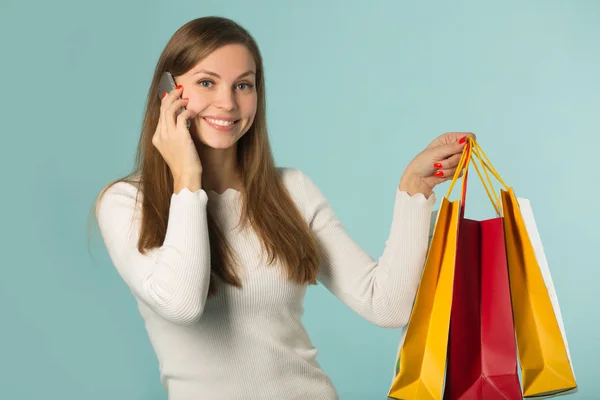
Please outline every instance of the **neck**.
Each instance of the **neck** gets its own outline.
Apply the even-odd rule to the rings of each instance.
[[[237,146],[225,149],[214,149],[203,146],[199,149],[199,153],[202,166],[202,185],[203,189],[221,193],[230,188],[240,191],[241,187],[241,178],[237,164]]]

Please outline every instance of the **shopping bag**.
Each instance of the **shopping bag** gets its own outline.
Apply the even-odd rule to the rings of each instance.
[[[474,154],[481,159],[485,170],[489,170],[505,188],[501,192],[501,205],[504,225],[511,297],[519,360],[522,373],[521,383],[524,397],[542,397],[573,392],[577,387],[558,303],[537,229],[529,203],[526,199],[518,200],[513,190],[503,182],[479,146],[475,144]]]
[[[548,291],[555,315],[559,325],[561,333],[575,381],[576,379],[563,320],[558,299],[543,246],[529,199],[517,197],[520,211],[534,251],[535,256],[544,279],[545,284]],[[577,388],[575,388],[568,393],[577,392]]]
[[[468,142],[447,195],[442,201],[422,279],[416,298],[408,327],[401,341],[402,345],[397,358],[396,375],[388,396],[394,399],[432,398],[441,400],[444,384],[445,357],[448,351],[448,329],[450,325],[450,339],[454,338],[454,363],[448,359],[448,371],[445,397],[454,399],[473,395],[486,398],[521,399],[521,393],[517,373],[516,350],[514,339],[506,258],[501,259],[498,267],[497,254],[505,255],[502,221],[498,218],[482,222],[463,219],[471,142]],[[438,239],[448,232],[446,220],[448,211],[448,204],[454,204],[458,209],[458,225],[452,224],[453,248],[444,248],[445,256],[454,256],[439,269],[439,244],[445,242]],[[461,201],[452,203],[448,200],[458,177],[463,168],[464,172]],[[438,304],[440,312],[436,317],[443,317],[437,335],[431,332],[436,323],[435,299],[444,299],[452,306],[449,322],[448,305]],[[488,289],[495,284],[503,288],[485,296],[482,304],[485,315],[481,315],[480,288]],[[444,268],[452,269],[452,289],[442,277]],[[489,267],[482,271],[480,260],[483,255]],[[485,351],[468,352],[474,343]],[[499,353],[498,360],[488,366],[485,362]],[[440,277],[437,287],[431,282],[437,273]],[[470,348],[457,342],[467,338]],[[493,307],[502,308],[504,312],[489,312]],[[467,286],[474,278],[478,282],[473,286]],[[453,276],[460,270],[462,277]],[[495,328],[499,329],[494,333],[487,331]],[[458,323],[454,321],[457,312]]]
[[[547,395],[553,395],[572,390],[577,386],[563,334],[538,262],[517,200],[512,188],[507,191],[501,190],[507,245],[507,250],[515,327],[522,374],[522,382],[524,397],[537,397]]]
[[[503,182],[477,143],[470,140],[457,169],[457,175],[468,164],[470,152],[481,162],[486,177],[489,182],[489,170],[505,188],[497,198],[490,181],[491,193],[496,197],[492,201],[502,222],[508,271],[509,296],[513,311],[514,329],[519,360],[522,372],[522,389],[525,397],[538,397],[572,392],[577,388],[560,310],[533,216],[527,201],[516,197],[512,189]],[[469,229],[477,231],[463,216],[467,169],[463,182],[463,196],[460,202],[451,202],[443,198],[424,272],[407,329],[402,339],[397,361],[396,375],[388,395],[391,399],[439,399],[444,381],[441,357],[448,356],[448,370],[445,379],[445,396],[449,398],[460,392],[461,385],[467,387],[459,378],[461,370],[455,368],[454,355],[461,350],[453,350],[453,332],[458,335],[456,326],[461,322],[460,312],[453,309],[459,290],[453,285],[461,280],[462,258],[468,259],[460,245],[462,235],[469,235]],[[503,356],[514,357],[515,351],[500,351],[500,346],[487,346],[498,350],[493,356],[485,357],[487,329],[484,322],[480,322],[482,330],[479,346],[471,346],[480,352],[481,366],[482,373],[491,376],[470,387],[461,398],[494,398],[493,392],[485,389],[507,388],[503,384],[511,386],[510,395],[500,398],[516,398],[514,371],[506,375],[498,374],[497,365],[508,364]],[[500,267],[488,270],[481,267],[481,293],[497,291],[499,284],[485,290],[486,275],[492,282],[491,273],[501,271]],[[437,300],[444,298],[452,303],[451,320],[446,313],[435,313],[443,308]],[[449,213],[455,221],[450,232],[458,243],[448,243],[447,223]],[[482,297],[480,304],[483,317],[486,309],[497,313],[497,308]],[[441,278],[456,274],[451,291],[447,289],[447,281]],[[455,263],[443,262],[446,250],[454,254]],[[462,373],[477,378],[477,370],[465,368]],[[488,194],[492,198],[479,169],[474,164]],[[451,346],[449,351],[439,347],[444,341]],[[433,325],[441,329],[437,334],[431,332]],[[483,221],[479,225],[479,236],[482,230],[493,231],[482,227]],[[445,244],[450,244],[448,249],[439,250]],[[455,174],[448,197],[456,180]],[[444,318],[436,324],[436,316]],[[434,280],[438,274],[440,278],[436,285]],[[445,266],[451,273],[444,275]],[[493,333],[501,333],[496,330],[488,329]],[[493,277],[496,282],[503,278]],[[504,331],[503,338],[509,336]],[[454,206],[450,214],[450,206]]]
[[[522,396],[518,374],[517,353],[514,331],[502,217],[481,221],[462,219],[459,224],[459,234],[451,315],[446,384],[444,400],[471,399],[521,400]]]
[[[399,357],[399,370],[387,396],[393,399],[441,399],[444,380],[451,301],[454,263],[459,205],[458,201],[452,202],[442,199],[434,232],[421,279]]]
[[[461,216],[459,220],[458,239],[451,314],[446,384],[444,395],[444,400],[471,399],[492,399],[520,400],[522,396],[519,380],[511,302],[503,223],[498,208],[496,218],[479,221],[464,218],[466,202],[466,178],[463,187]],[[491,200],[495,204],[476,164],[477,153],[474,153],[473,163]],[[468,162],[464,174],[468,174]]]
[[[456,257],[457,227],[459,216],[460,200],[452,201],[442,198],[424,268],[413,306],[410,319],[404,335],[401,349],[397,358],[398,372],[388,392],[388,399],[409,399],[438,400],[442,398],[445,372],[452,293],[455,257]],[[458,166],[464,165],[466,158],[464,151]]]
[[[398,342],[395,360],[396,360],[393,368],[391,380],[391,385],[400,371],[400,356],[402,347],[405,339],[406,333],[406,326],[401,331],[400,336]],[[435,209],[437,210],[432,211],[430,225],[428,243],[428,249],[430,245],[431,245],[434,231],[437,223],[439,210]]]

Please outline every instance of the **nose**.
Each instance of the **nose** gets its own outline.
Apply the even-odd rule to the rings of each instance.
[[[217,107],[226,111],[230,111],[234,110],[237,106],[234,90],[225,86],[224,86],[216,93],[215,104]]]

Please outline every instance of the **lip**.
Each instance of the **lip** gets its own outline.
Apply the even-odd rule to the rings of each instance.
[[[211,127],[216,130],[221,131],[229,131],[235,128],[239,119],[228,117],[211,117],[207,116],[201,118]],[[227,121],[235,121],[234,123],[228,126],[223,126],[215,124],[211,123],[213,122],[208,121],[208,118],[216,120]]]

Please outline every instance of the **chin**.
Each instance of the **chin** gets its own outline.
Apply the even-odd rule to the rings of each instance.
[[[209,147],[213,149],[226,149],[236,146],[238,138],[226,137],[216,137],[212,135],[208,137],[201,135],[200,137],[200,141],[204,146]]]

